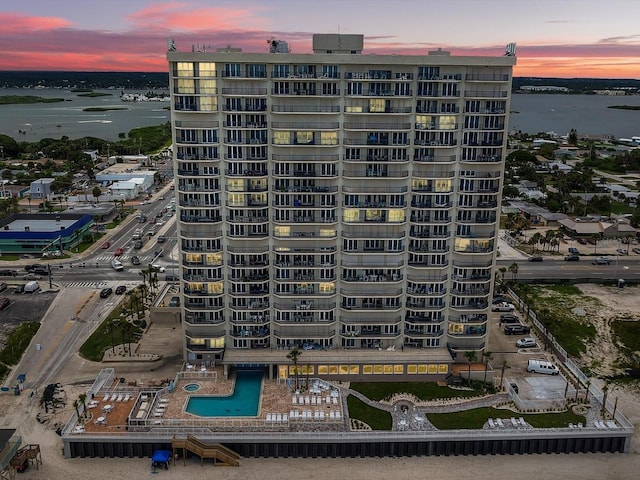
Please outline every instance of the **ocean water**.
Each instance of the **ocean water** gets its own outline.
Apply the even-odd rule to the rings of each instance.
[[[103,90],[112,95],[103,97],[79,97],[77,93],[56,89],[0,89],[0,95],[32,95],[64,98],[66,102],[49,104],[0,105],[0,132],[21,141],[35,141],[45,138],[58,138],[65,136],[72,138],[91,136],[113,141],[118,140],[120,133],[127,133],[134,128],[161,124],[170,121],[169,102],[121,102],[119,90]],[[640,106],[640,96],[626,96],[622,97],[589,95],[513,94],[511,104],[510,131],[517,130],[533,133],[552,131],[562,135],[575,128],[579,135],[595,135],[610,134],[617,138],[622,137],[640,136],[640,111],[624,110],[606,108],[612,105],[627,105]],[[108,106],[123,107],[127,109],[102,112],[83,112],[86,107],[104,107]]]
[[[163,108],[169,107],[169,102],[124,102],[120,100],[120,90],[99,91],[111,95],[100,97],[80,97],[77,93],[56,89],[0,89],[0,96],[15,95],[30,95],[48,98],[64,98],[65,102],[40,104],[0,105],[0,134],[7,135],[19,141],[36,141],[46,138],[60,139],[63,135],[73,139],[88,136],[115,141],[119,139],[119,133],[127,133],[134,128],[164,124],[170,120],[170,111]],[[86,107],[117,107],[126,109],[100,112],[85,112]],[[126,93],[136,93],[131,90]]]

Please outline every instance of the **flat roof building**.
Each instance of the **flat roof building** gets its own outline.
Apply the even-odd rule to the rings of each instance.
[[[168,50],[181,269],[185,361],[222,364],[226,366],[268,366],[273,377],[290,378],[294,368],[287,355],[291,349],[299,348],[304,372],[336,379],[376,378],[435,379],[449,374],[452,362],[466,362],[464,352],[486,350],[508,123],[513,57],[457,57],[440,50],[423,55],[362,55],[362,36],[315,35],[312,54],[294,54],[277,43],[270,53],[246,53],[230,48],[214,52]]]

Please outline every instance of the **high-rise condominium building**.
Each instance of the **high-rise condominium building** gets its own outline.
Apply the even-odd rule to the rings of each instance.
[[[188,52],[176,51],[172,42],[167,56],[169,61],[181,276],[185,360],[229,366],[268,365],[272,376],[287,377],[294,371],[339,379],[396,377],[430,379],[448,374],[453,362],[467,362],[464,352],[486,350],[510,98],[513,55],[490,57],[455,57],[440,49],[421,56],[362,54],[362,35],[313,35],[314,54],[290,54],[286,42],[272,41],[266,53],[247,53],[231,48],[210,52],[196,45]]]

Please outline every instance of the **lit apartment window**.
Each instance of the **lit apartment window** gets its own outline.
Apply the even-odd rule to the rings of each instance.
[[[176,67],[176,72],[178,77],[193,77],[194,75],[194,67],[193,63],[189,62],[177,62]]]
[[[221,265],[222,263],[222,254],[220,253],[208,253],[206,256],[206,261],[207,265]]]
[[[217,111],[217,98],[215,97],[200,97],[200,111]]]
[[[405,220],[405,213],[403,210],[397,209],[393,209],[388,211],[388,218],[389,222],[404,222]]]
[[[217,84],[216,79],[210,79],[202,80],[202,79],[198,81],[199,89],[199,94],[216,94],[217,92],[216,88]]]
[[[320,229],[320,237],[332,237],[336,236],[336,230],[334,229]]]
[[[449,179],[436,179],[435,182],[435,192],[450,192],[451,190],[451,180]]]
[[[228,179],[227,181],[228,191],[233,192],[244,191],[245,189],[245,184],[244,179]]]
[[[297,145],[298,144],[309,144],[313,143],[313,132],[309,131],[299,131],[295,133]]]
[[[441,129],[456,129],[456,117],[454,116],[440,116],[439,119],[438,124],[438,128]]]
[[[324,145],[337,145],[338,141],[338,132],[328,132],[325,131],[321,132],[321,144]]]
[[[177,93],[195,93],[195,80],[193,79],[177,79],[176,82],[177,89]]]
[[[289,237],[291,234],[291,230],[290,226],[280,226],[276,225],[275,228],[275,236],[282,237]]]
[[[198,65],[198,72],[200,77],[214,77],[216,74],[216,64],[212,62],[200,62],[196,65]]]
[[[370,99],[369,102],[369,112],[373,113],[382,112],[382,113],[386,111],[386,109],[387,101],[383,99]]]
[[[286,145],[291,143],[291,132],[287,131],[275,131],[274,134],[274,144]]]
[[[343,218],[345,222],[357,222],[359,219],[359,210],[357,209],[347,209],[343,210]]]

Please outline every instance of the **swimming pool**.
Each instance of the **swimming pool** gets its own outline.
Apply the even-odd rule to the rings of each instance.
[[[232,394],[228,396],[200,395],[191,395],[185,408],[185,412],[202,417],[232,417],[257,416],[259,407],[261,389],[263,372],[252,370],[250,371],[238,371],[236,375],[235,388]]]

